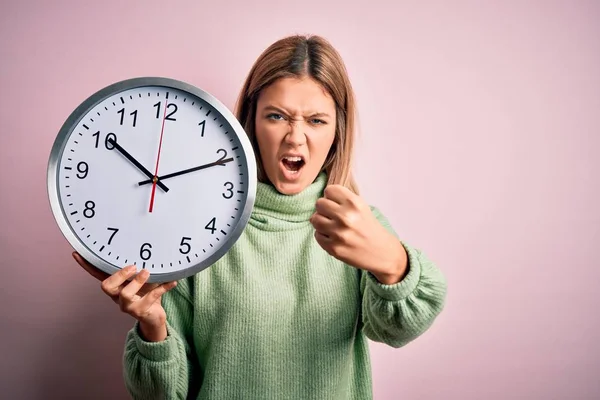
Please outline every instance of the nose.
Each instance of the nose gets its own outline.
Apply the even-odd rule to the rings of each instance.
[[[285,138],[285,142],[293,146],[301,146],[306,144],[306,136],[304,132],[304,126],[301,121],[295,120],[291,120],[289,125],[290,127],[288,132]]]

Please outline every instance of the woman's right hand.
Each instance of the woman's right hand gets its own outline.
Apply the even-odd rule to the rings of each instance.
[[[161,284],[150,284],[146,283],[150,273],[144,269],[135,275],[136,267],[132,265],[124,268],[110,275],[96,268],[88,262],[77,252],[73,252],[74,259],[91,275],[101,281],[101,288],[113,301],[119,305],[121,311],[130,315],[139,321],[140,334],[145,340],[153,342],[165,340],[167,336],[166,319],[166,313],[161,304],[162,295],[177,285],[176,281],[168,282]]]

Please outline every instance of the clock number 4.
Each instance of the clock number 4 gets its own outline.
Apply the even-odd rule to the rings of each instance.
[[[171,116],[177,112],[178,108],[177,105],[173,103],[171,103],[167,105],[167,110],[168,110],[172,108],[174,109],[168,113],[165,118],[167,120],[175,121],[177,120]],[[163,102],[158,102],[153,106],[157,108],[156,113],[156,119],[160,118],[161,113],[160,110],[162,103]]]
[[[216,230],[215,224],[216,222],[216,217],[213,217],[205,227],[205,229],[210,230],[213,235]]]
[[[125,109],[123,108],[116,113],[120,114],[120,125],[123,125],[124,121]],[[133,116],[133,127],[137,126],[136,125],[137,117],[137,110],[136,110],[128,114]]]
[[[116,147],[108,141],[111,139],[112,137],[112,141],[116,142],[117,138],[115,134],[113,133],[108,133],[105,138],[105,146],[107,150],[112,150]],[[100,131],[95,132],[92,136],[96,138],[95,144],[95,148],[98,148],[99,145]]]

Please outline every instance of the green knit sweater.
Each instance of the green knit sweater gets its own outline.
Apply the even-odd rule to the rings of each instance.
[[[127,335],[124,357],[124,376],[127,389],[134,399],[319,399],[370,399],[372,395],[371,373],[367,338],[394,347],[403,346],[424,332],[443,308],[446,291],[445,279],[439,270],[418,250],[403,243],[409,257],[409,273],[399,284],[383,285],[370,273],[350,267],[326,253],[317,243],[309,219],[326,184],[326,177],[321,173],[313,184],[297,195],[281,195],[270,185],[258,183],[255,207],[248,225],[232,249],[214,265],[190,278],[179,281],[178,286],[163,296],[162,304],[167,314],[168,338],[161,342],[146,342],[139,336],[137,322]],[[387,221],[375,207],[371,210],[385,227],[393,232]]]

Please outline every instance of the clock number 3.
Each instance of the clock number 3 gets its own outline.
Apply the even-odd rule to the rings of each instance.
[[[222,195],[224,198],[229,199],[233,197],[233,190],[232,190],[234,186],[233,183],[229,182],[227,182],[223,185],[226,187],[226,191],[227,191],[229,195],[227,196],[224,192]]]

